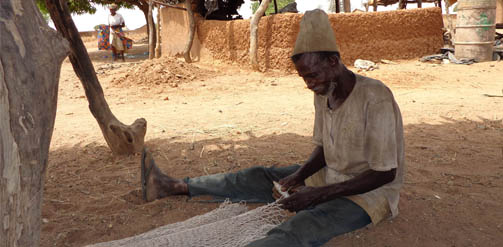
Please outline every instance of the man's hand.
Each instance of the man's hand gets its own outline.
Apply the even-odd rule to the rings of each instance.
[[[305,179],[301,177],[298,172],[296,172],[280,180],[279,183],[282,187],[282,191],[288,191],[288,192],[300,186],[304,186],[305,185],[304,180]]]
[[[298,173],[294,173],[282,179],[278,182],[281,186],[281,191],[283,192],[287,192],[291,194],[297,191],[298,188],[303,186],[305,185],[304,181],[305,180],[300,177]],[[279,192],[275,186],[274,185],[272,190],[273,194],[273,198],[277,200],[283,197],[280,192]]]
[[[292,212],[297,212],[305,209],[311,206],[314,206],[322,202],[322,192],[320,188],[311,187],[307,186],[301,186],[296,189],[295,192],[288,197],[281,200],[277,202],[283,206],[281,207]]]

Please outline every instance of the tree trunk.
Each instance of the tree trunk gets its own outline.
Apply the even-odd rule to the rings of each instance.
[[[399,0],[399,9],[406,9],[407,0]]]
[[[161,39],[160,35],[161,17],[161,7],[159,4],[157,8],[158,9],[157,20],[156,37],[155,56],[156,58],[160,58],[161,54]]]
[[[250,48],[249,53],[250,59],[250,63],[253,69],[258,71],[259,69],[259,65],[257,56],[258,36],[258,26],[260,19],[264,14],[271,0],[263,0],[254,14],[250,23]]]
[[[111,111],[104,97],[104,94],[88,54],[70,14],[65,0],[46,0],[46,5],[53,21],[58,31],[69,41],[71,53],[69,57],[75,72],[81,81],[85,91],[89,104],[90,111],[96,119],[100,127],[106,141],[114,154],[131,154],[142,151],[146,129],[146,120],[142,118],[138,119],[130,126],[125,125],[118,120]]]
[[[144,14],[147,25],[148,28],[149,19],[150,19],[150,21],[154,22],[153,17],[149,18],[149,11],[148,3],[143,5],[139,5],[138,3],[134,3]],[[150,41],[150,31],[147,27],[147,35]],[[155,29],[154,32],[154,45],[156,42]],[[137,2],[141,2],[143,1],[139,1]]]
[[[47,164],[49,148],[54,126],[57,105],[58,87],[61,65],[68,52],[68,43],[46,24],[36,6],[35,1],[17,0],[2,1],[0,11],[0,171],[0,246],[39,246],[41,225],[40,218],[44,175]]]
[[[185,60],[187,63],[191,63],[192,61],[190,54],[190,53],[192,46],[195,33],[195,24],[194,13],[193,15],[191,0],[185,0],[186,9],[189,21],[189,35],[187,43],[184,50],[184,56]]]
[[[346,13],[350,13],[351,11],[351,7],[350,0],[344,0],[343,4],[344,6],[344,12]]]
[[[155,29],[152,12],[153,7],[153,3],[152,0],[149,0],[148,17],[148,23],[147,21],[149,33],[148,39],[149,37],[149,46],[148,44],[149,52],[149,59],[153,59],[155,56],[155,44],[156,44],[154,39],[155,33],[154,29]]]

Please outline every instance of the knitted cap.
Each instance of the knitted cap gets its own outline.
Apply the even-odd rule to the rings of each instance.
[[[300,22],[300,30],[298,34],[292,56],[303,53],[324,51],[329,52],[339,52],[334,32],[330,24],[327,14],[323,10],[318,9],[306,12]]]

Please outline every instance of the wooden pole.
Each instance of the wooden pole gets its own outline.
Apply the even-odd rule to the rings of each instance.
[[[376,12],[377,10],[378,5],[377,7],[377,1],[379,0],[373,0],[373,11]]]
[[[157,5],[158,13],[157,15],[156,38],[157,36],[156,41],[155,56],[156,58],[160,58],[161,54],[161,38],[160,34],[161,18],[161,6],[159,5]]]
[[[274,0],[274,4],[275,14],[279,13],[278,12],[277,0]]]
[[[152,15],[153,7],[153,1],[151,0],[149,0],[148,16],[148,20],[149,38],[149,47],[148,45],[149,51],[149,59],[153,59],[155,55],[154,31],[153,14]]]
[[[418,8],[422,8],[422,0],[417,0],[417,4]]]
[[[336,7],[335,5],[336,11],[334,12],[339,13],[340,13],[340,1],[339,0],[335,0]]]
[[[249,48],[250,63],[253,69],[258,71],[259,69],[259,65],[257,56],[258,30],[258,26],[260,19],[264,14],[271,0],[263,0],[260,4],[257,10],[252,18],[250,22],[250,50]]]
[[[195,28],[196,30],[194,15],[192,9],[192,7],[191,0],[185,0],[186,8],[189,21],[189,35],[187,43],[184,50],[184,58],[187,63],[191,63],[192,61],[190,54],[191,49],[193,42],[193,41],[195,34]]]

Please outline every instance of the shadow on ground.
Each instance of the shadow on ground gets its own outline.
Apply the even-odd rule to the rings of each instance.
[[[399,217],[373,227],[339,237],[330,242],[327,246],[494,246],[501,242],[502,221],[503,171],[503,126],[501,122],[482,119],[478,121],[445,119],[441,124],[415,124],[405,126],[407,175],[400,205],[401,213]],[[187,202],[186,197],[174,197],[144,204],[139,197],[140,180],[139,155],[127,157],[113,157],[106,146],[94,143],[59,148],[50,152],[50,162],[47,170],[43,206],[42,246],[77,246],[123,238],[144,232],[153,228],[183,220],[216,208],[217,204]],[[160,168],[171,176],[180,177],[230,172],[256,165],[283,166],[301,162],[306,159],[312,150],[311,137],[291,133],[276,135],[255,136],[251,133],[243,133],[235,138],[211,138],[192,143],[189,137],[182,139],[152,139],[145,144],[153,153]]]

